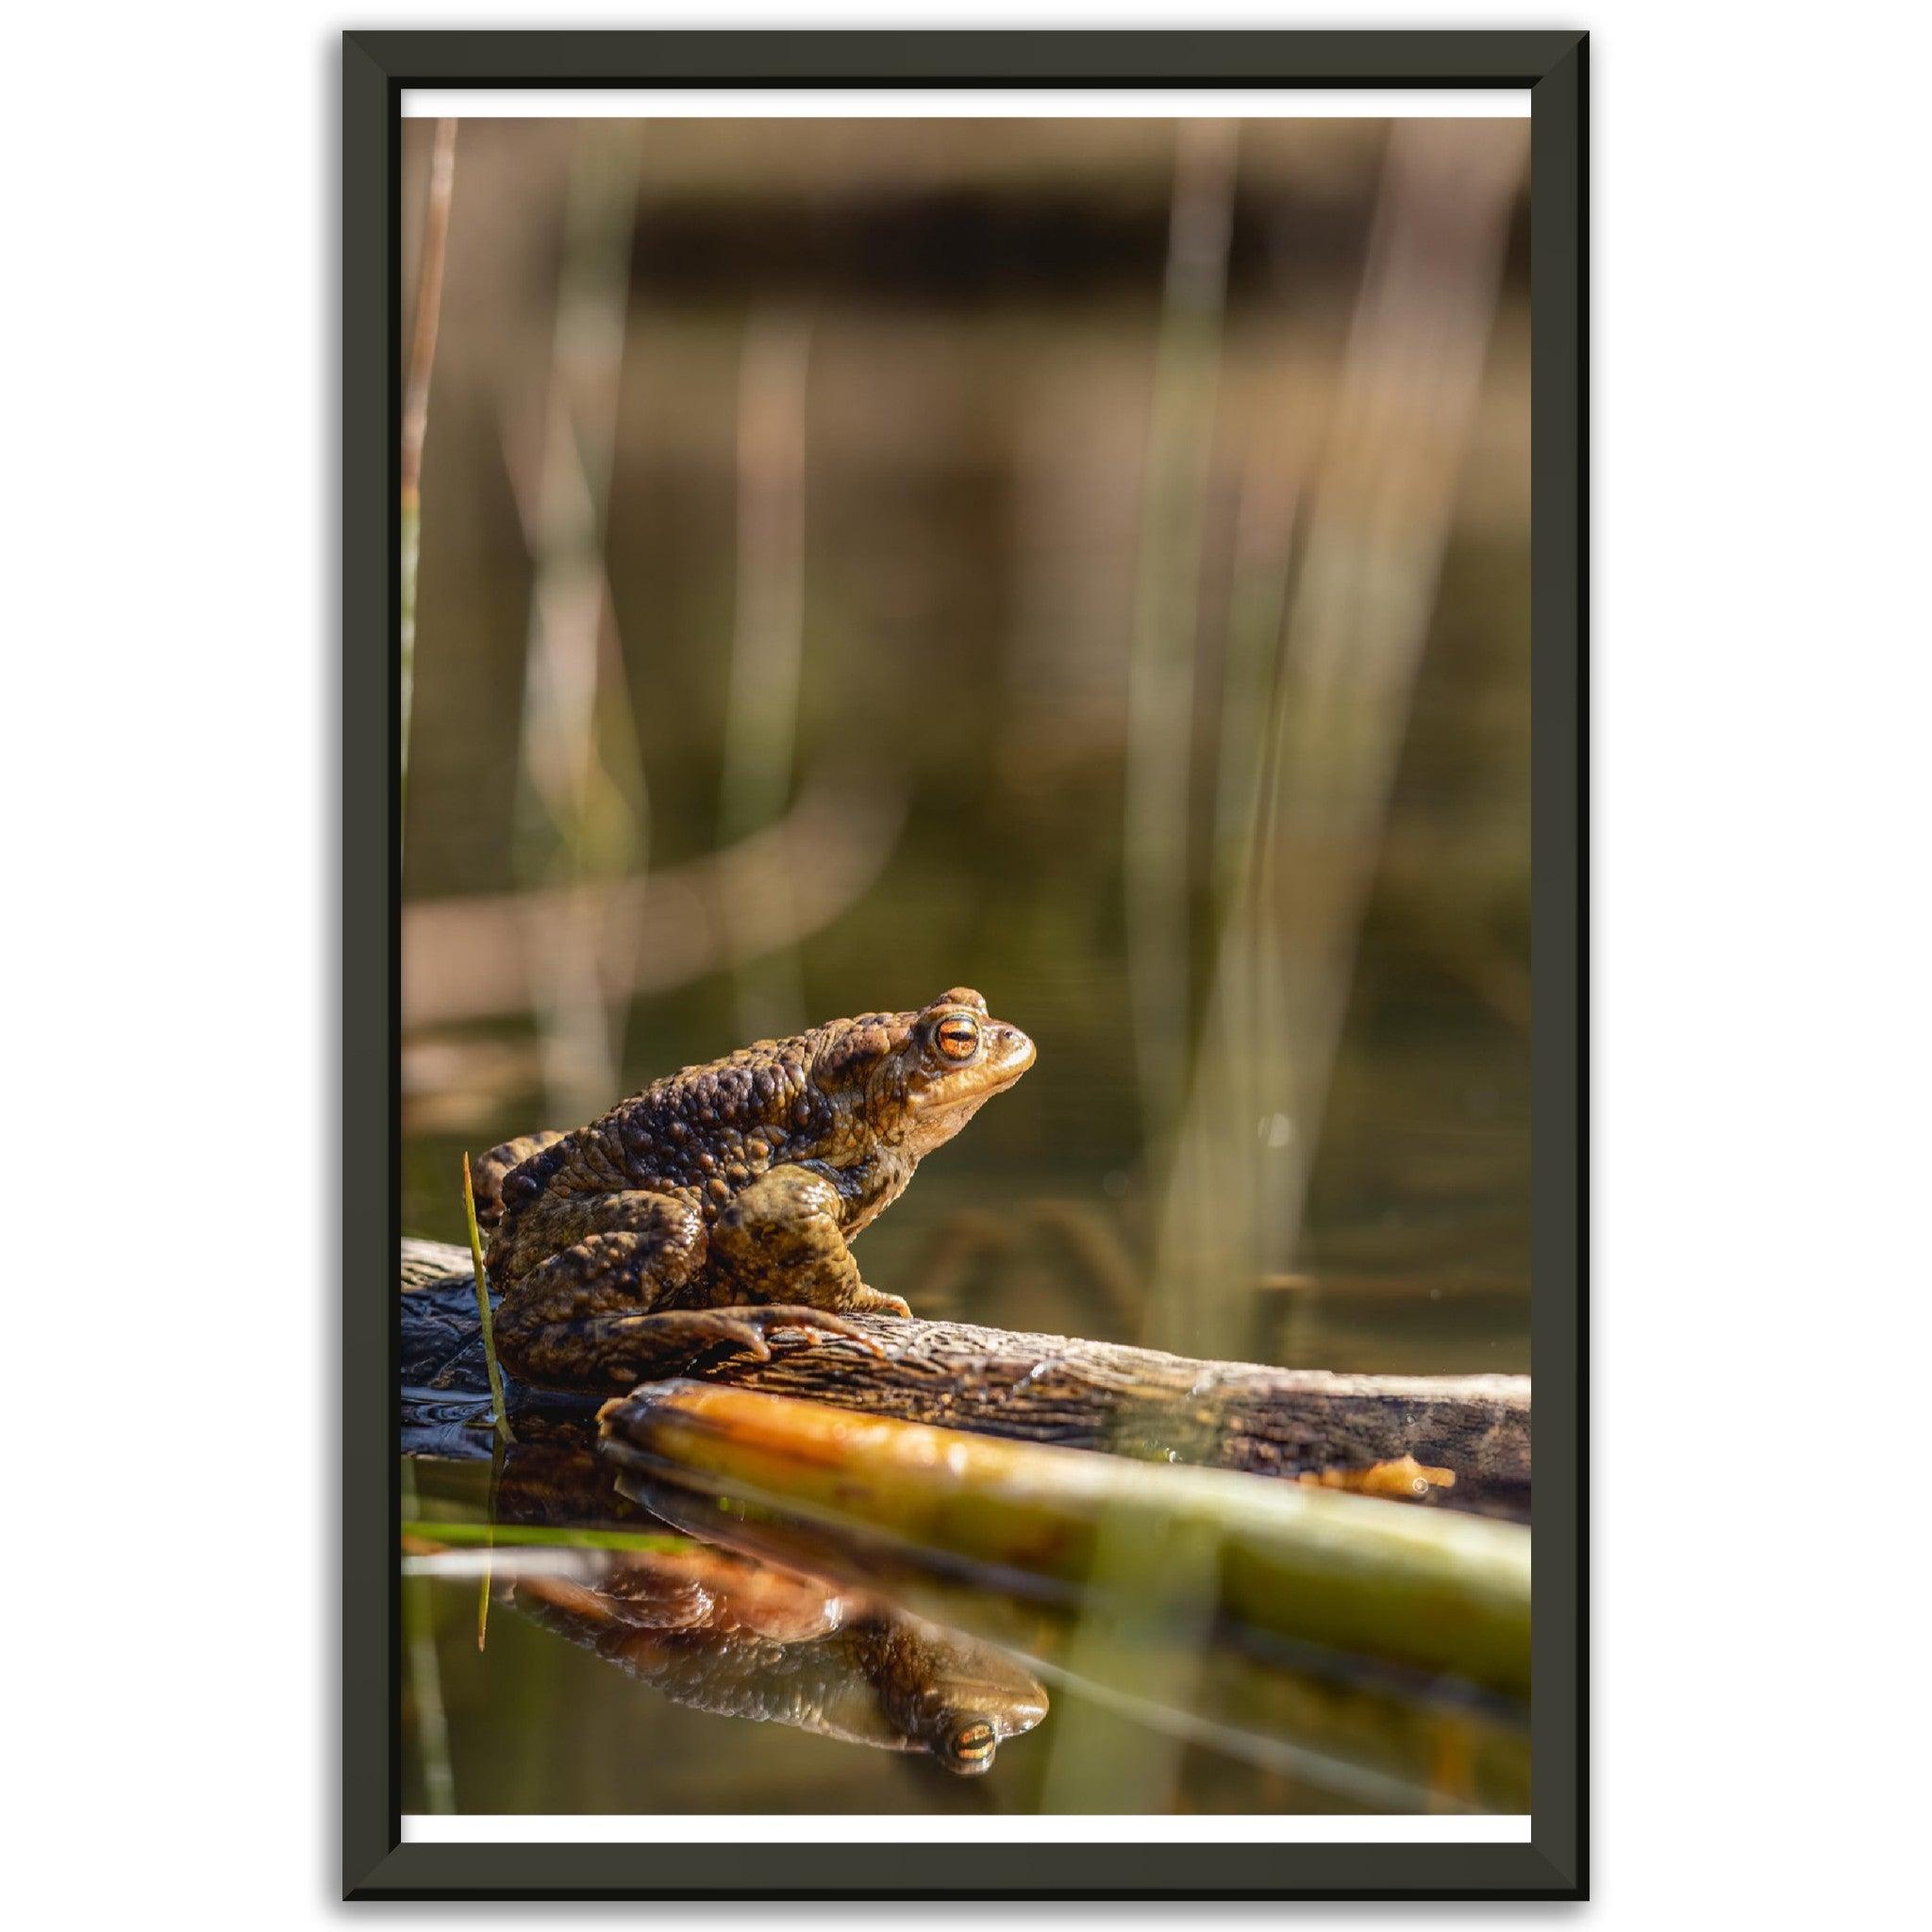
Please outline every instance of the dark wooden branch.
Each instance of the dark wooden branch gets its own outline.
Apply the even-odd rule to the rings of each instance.
[[[1527,1516],[1530,1494],[1530,1383],[1521,1376],[1382,1377],[1201,1360],[1121,1344],[946,1323],[875,1317],[860,1321],[889,1350],[880,1359],[849,1341],[778,1331],[769,1362],[742,1356],[699,1360],[681,1373],[704,1381],[824,1402],[842,1408],[1017,1439],[1285,1476],[1360,1469],[1406,1457],[1456,1474],[1441,1502],[1493,1513]],[[453,1274],[470,1290],[468,1256],[453,1246],[405,1241],[402,1283],[449,1307],[451,1339],[459,1341],[461,1301],[442,1286]],[[470,1374],[455,1354],[436,1386],[454,1393]],[[475,1348],[478,1398],[488,1406]]]

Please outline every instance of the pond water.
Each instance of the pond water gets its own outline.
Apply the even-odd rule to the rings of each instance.
[[[1182,1641],[1147,1657],[1117,1655],[1076,1622],[1032,1649],[1013,1650],[906,1610],[890,1593],[762,1562],[729,1541],[692,1538],[634,1507],[593,1526],[505,1522],[531,1505],[531,1475],[505,1465],[410,1458],[405,1472],[405,1809],[574,1813],[1395,1812],[1526,1808],[1527,1747],[1521,1712],[1452,1688],[1309,1672],[1272,1657],[1199,1657]],[[555,1518],[554,1466],[537,1485]],[[598,1517],[579,1495],[567,1507]]]

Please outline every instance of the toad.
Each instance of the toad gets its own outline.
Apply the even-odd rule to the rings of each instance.
[[[987,1100],[1013,1084],[1035,1060],[1034,1043],[1018,1028],[991,1018],[978,991],[954,988],[922,1009],[837,1020],[784,1041],[766,1041],[658,1080],[583,1128],[514,1140],[485,1156],[476,1173],[479,1221],[491,1229],[486,1267],[501,1299],[493,1324],[498,1355],[513,1374],[542,1388],[609,1391],[722,1343],[769,1357],[765,1330],[792,1326],[876,1343],[846,1318],[857,1313],[909,1315],[906,1302],[864,1283],[849,1243],[906,1189],[919,1161],[958,1133]]]
[[[667,1550],[617,1553],[584,1551],[535,1553],[541,1563],[570,1562],[567,1574],[534,1564],[497,1585],[497,1592],[519,1609],[688,1707],[789,1725],[855,1743],[925,1754],[957,1776],[980,1776],[990,1769],[1001,1742],[1037,1727],[1048,1711],[1046,1690],[1015,1658],[969,1636],[924,1622],[884,1600],[695,1542]]]

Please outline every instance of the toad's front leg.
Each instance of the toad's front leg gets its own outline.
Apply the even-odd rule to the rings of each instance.
[[[801,1304],[823,1310],[908,1316],[909,1308],[900,1297],[877,1292],[864,1283],[845,1240],[840,1218],[841,1198],[831,1182],[803,1167],[781,1164],[741,1189],[721,1210],[709,1233],[709,1271],[719,1302]]]

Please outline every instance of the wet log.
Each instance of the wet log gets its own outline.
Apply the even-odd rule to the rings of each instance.
[[[1329,1477],[1409,1457],[1424,1469],[1416,1475],[1418,1499],[1526,1520],[1530,1499],[1530,1382],[1523,1376],[1385,1377],[1195,1359],[1123,1344],[943,1322],[870,1317],[859,1322],[885,1348],[878,1357],[850,1341],[781,1331],[772,1337],[772,1357],[699,1357],[681,1373],[708,1384],[815,1400],[852,1411],[1027,1441],[1284,1477]],[[456,1291],[471,1293],[468,1255],[457,1247],[406,1241],[401,1279],[405,1291],[448,1301],[449,1356],[435,1383],[440,1391],[459,1392],[473,1354],[476,1399],[488,1407],[479,1348],[461,1350],[462,1304]],[[1427,1480],[1426,1471],[1449,1472],[1454,1483]],[[512,1417],[528,1392],[511,1390]]]

